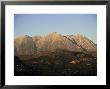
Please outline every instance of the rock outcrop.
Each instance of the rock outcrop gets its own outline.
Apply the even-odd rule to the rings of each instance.
[[[33,37],[31,37],[27,35],[23,36],[22,36],[15,38],[14,44],[15,42],[14,46],[15,44],[15,48],[16,52],[14,53],[17,53],[19,55],[30,55],[34,54],[37,50],[36,45],[32,38]]]
[[[96,51],[97,49],[97,45],[92,41],[86,37],[79,34],[75,35],[70,35],[66,36],[67,38],[77,45],[82,49],[85,51]]]

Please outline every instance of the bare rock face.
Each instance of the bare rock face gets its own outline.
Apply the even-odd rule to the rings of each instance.
[[[14,47],[15,45],[15,52],[16,50],[15,55],[17,52],[17,55],[31,55],[35,53],[37,49],[36,50],[36,46],[34,42],[33,41],[32,37],[31,37],[27,35],[23,36],[22,36],[15,38],[14,44],[15,42]]]
[[[41,38],[42,40],[42,36],[33,36],[32,38],[36,45],[37,47],[37,43]]]
[[[60,34],[56,32],[52,32],[54,33],[51,33],[48,35],[44,37],[41,38],[43,39],[40,39],[37,43],[38,50],[42,51],[46,51],[50,50],[50,51],[58,49],[64,49],[72,51],[81,51],[81,49],[76,45],[71,42],[71,41],[64,37]]]
[[[94,42],[90,40],[86,37],[79,34],[75,35],[70,35],[66,37],[74,43],[76,43],[76,45],[77,45],[85,51],[96,51],[97,50],[97,46]]]
[[[77,35],[70,35],[64,36],[56,32],[53,32],[45,36],[37,36],[31,37],[27,35],[23,36],[22,36],[15,38],[14,45],[15,47],[14,48],[15,52],[14,50],[15,55],[29,55],[36,54],[36,52],[38,53],[39,51],[52,52],[57,50],[57,51],[61,50],[65,50],[75,52],[91,51],[94,52],[92,51],[97,51],[97,45],[86,37],[79,34]]]

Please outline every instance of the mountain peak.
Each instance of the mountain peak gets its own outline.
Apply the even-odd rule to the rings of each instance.
[[[58,40],[62,37],[61,34],[60,34],[57,32],[53,32],[49,34],[46,36],[46,38],[54,40]]]
[[[84,35],[77,33],[79,34],[77,34],[73,36],[82,37],[86,37]]]
[[[48,35],[61,35],[57,32],[53,32]]]
[[[31,38],[29,35],[23,35],[15,37],[15,39],[20,39]]]

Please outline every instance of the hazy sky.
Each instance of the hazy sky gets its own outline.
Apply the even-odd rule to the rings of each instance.
[[[66,35],[70,35],[79,33],[84,35],[88,37],[88,38],[92,40],[96,43],[97,39],[97,15],[95,14],[15,14],[14,17],[14,36],[27,35],[33,36],[38,35],[46,35],[51,32],[59,32],[61,34]]]

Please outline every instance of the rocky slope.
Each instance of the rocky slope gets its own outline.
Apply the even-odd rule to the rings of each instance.
[[[54,33],[51,33],[48,35],[39,40],[37,44],[38,46],[37,45],[38,51],[50,51],[48,50],[52,51],[58,49],[64,49],[72,51],[81,51],[81,50],[78,46],[74,44],[69,40],[66,38],[65,38],[60,34],[56,32],[52,32]]]
[[[90,40],[86,37],[79,34],[75,35],[71,35],[65,36],[67,38],[72,41],[72,42],[78,46],[84,51],[93,51],[91,52],[96,51],[97,47],[97,46],[94,42]]]
[[[14,49],[15,48],[14,50],[16,51],[15,54],[17,53],[17,55],[31,55],[35,53],[37,49],[36,46],[35,42],[33,41],[32,37],[25,35],[24,36],[16,37],[14,41],[14,47],[15,45]]]
[[[37,46],[39,40],[42,39],[42,36],[33,36],[32,38],[36,45]]]
[[[15,51],[15,56],[17,52],[18,55],[31,55],[36,54],[36,52],[46,51],[50,51],[51,52],[57,50],[66,50],[74,52],[92,52],[97,50],[97,45],[86,37],[79,34],[77,35],[70,35],[64,36],[56,32],[52,32],[54,33],[51,33],[45,36],[41,37],[42,36],[37,36],[31,37],[27,35],[22,36],[15,38],[14,44],[15,42],[15,48],[14,46],[16,53]]]

